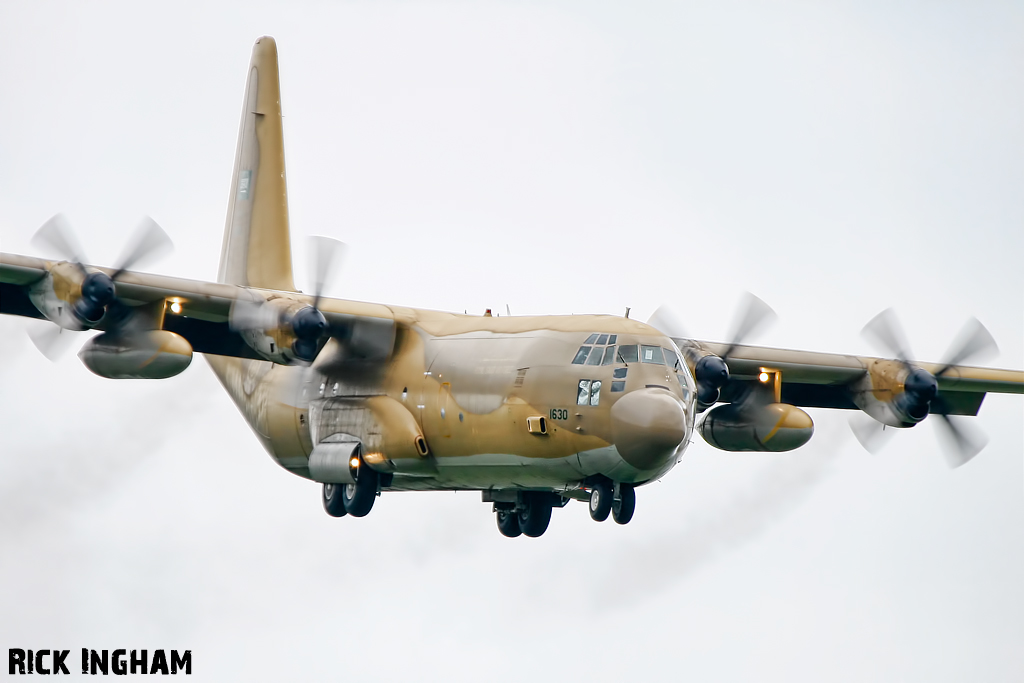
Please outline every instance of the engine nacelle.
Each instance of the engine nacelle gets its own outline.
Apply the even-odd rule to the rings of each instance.
[[[82,348],[78,355],[88,369],[99,376],[112,379],[162,379],[177,375],[188,367],[192,359],[192,346],[182,337],[164,329],[119,334],[103,333],[89,340]]]
[[[698,424],[697,429],[707,443],[722,450],[731,451],[747,451],[780,452],[793,450],[807,443],[813,434],[813,421],[807,413],[791,404],[772,403],[756,407],[733,404],[722,405],[709,411]]]

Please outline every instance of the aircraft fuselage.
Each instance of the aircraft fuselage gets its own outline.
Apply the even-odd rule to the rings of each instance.
[[[211,365],[275,461],[299,476],[321,480],[309,466],[315,447],[347,437],[362,444],[365,460],[390,475],[388,490],[574,489],[596,474],[620,482],[641,483],[657,478],[674,466],[688,443],[695,422],[695,384],[673,341],[643,323],[611,316],[555,316],[530,318],[461,316],[423,312],[421,321],[398,325],[393,355],[380,364],[349,365],[329,343],[311,368],[283,366],[264,361],[210,357]]]

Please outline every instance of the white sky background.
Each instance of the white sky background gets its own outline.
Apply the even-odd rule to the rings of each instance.
[[[639,319],[668,302],[696,338],[723,339],[741,292],[751,289],[777,309],[780,321],[755,341],[772,346],[872,354],[858,331],[878,311],[895,305],[919,359],[937,361],[968,316],[979,317],[1002,346],[996,367],[1024,368],[1024,11],[1015,3],[516,3],[206,4],[170,11],[114,4],[4,2],[0,7],[0,235],[3,251],[34,254],[29,237],[52,213],[66,212],[94,263],[112,264],[140,214],[149,213],[172,235],[178,250],[151,271],[206,280],[215,279],[246,68],[255,37],[274,34],[280,51],[288,178],[297,281],[304,282],[303,236],[326,233],[351,245],[334,296],[450,310],[619,314],[629,305]],[[593,523],[580,503],[558,510],[542,539],[504,539],[478,494],[389,494],[366,519],[330,519],[321,510],[318,486],[281,471],[261,449],[202,360],[171,381],[118,383],[92,376],[71,353],[56,366],[41,358],[22,331],[26,321],[0,319],[0,647],[69,648],[101,648],[192,648],[195,679],[500,680],[587,678],[594,680],[1009,680],[1024,672],[1024,399],[989,395],[975,424],[991,438],[987,450],[960,470],[945,468],[931,423],[899,434],[881,455],[869,456],[850,437],[845,414],[812,411],[819,430],[809,446],[788,455],[728,454],[696,441],[665,480],[639,490],[636,518],[628,527]]]

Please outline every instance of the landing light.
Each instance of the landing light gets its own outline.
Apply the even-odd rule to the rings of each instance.
[[[350,460],[350,467],[354,469],[358,468],[360,464],[360,461],[358,457],[352,457]]]
[[[759,381],[763,383],[764,383],[768,382],[770,378],[769,374],[765,372],[761,372],[758,377]]]
[[[175,314],[179,314],[182,309],[181,305],[179,301],[175,300],[170,304],[170,310]]]

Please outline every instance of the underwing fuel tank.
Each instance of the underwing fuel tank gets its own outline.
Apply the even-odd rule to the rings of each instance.
[[[177,375],[188,367],[192,359],[192,348],[184,338],[172,332],[160,329],[122,334],[103,333],[89,340],[82,348],[78,355],[86,367],[95,374],[109,379],[163,379]]]
[[[813,421],[806,412],[790,404],[773,403],[754,407],[738,404],[722,405],[708,412],[698,425],[698,430],[706,442],[719,449],[729,451],[747,451],[780,452],[793,450],[807,443],[813,434]]]

